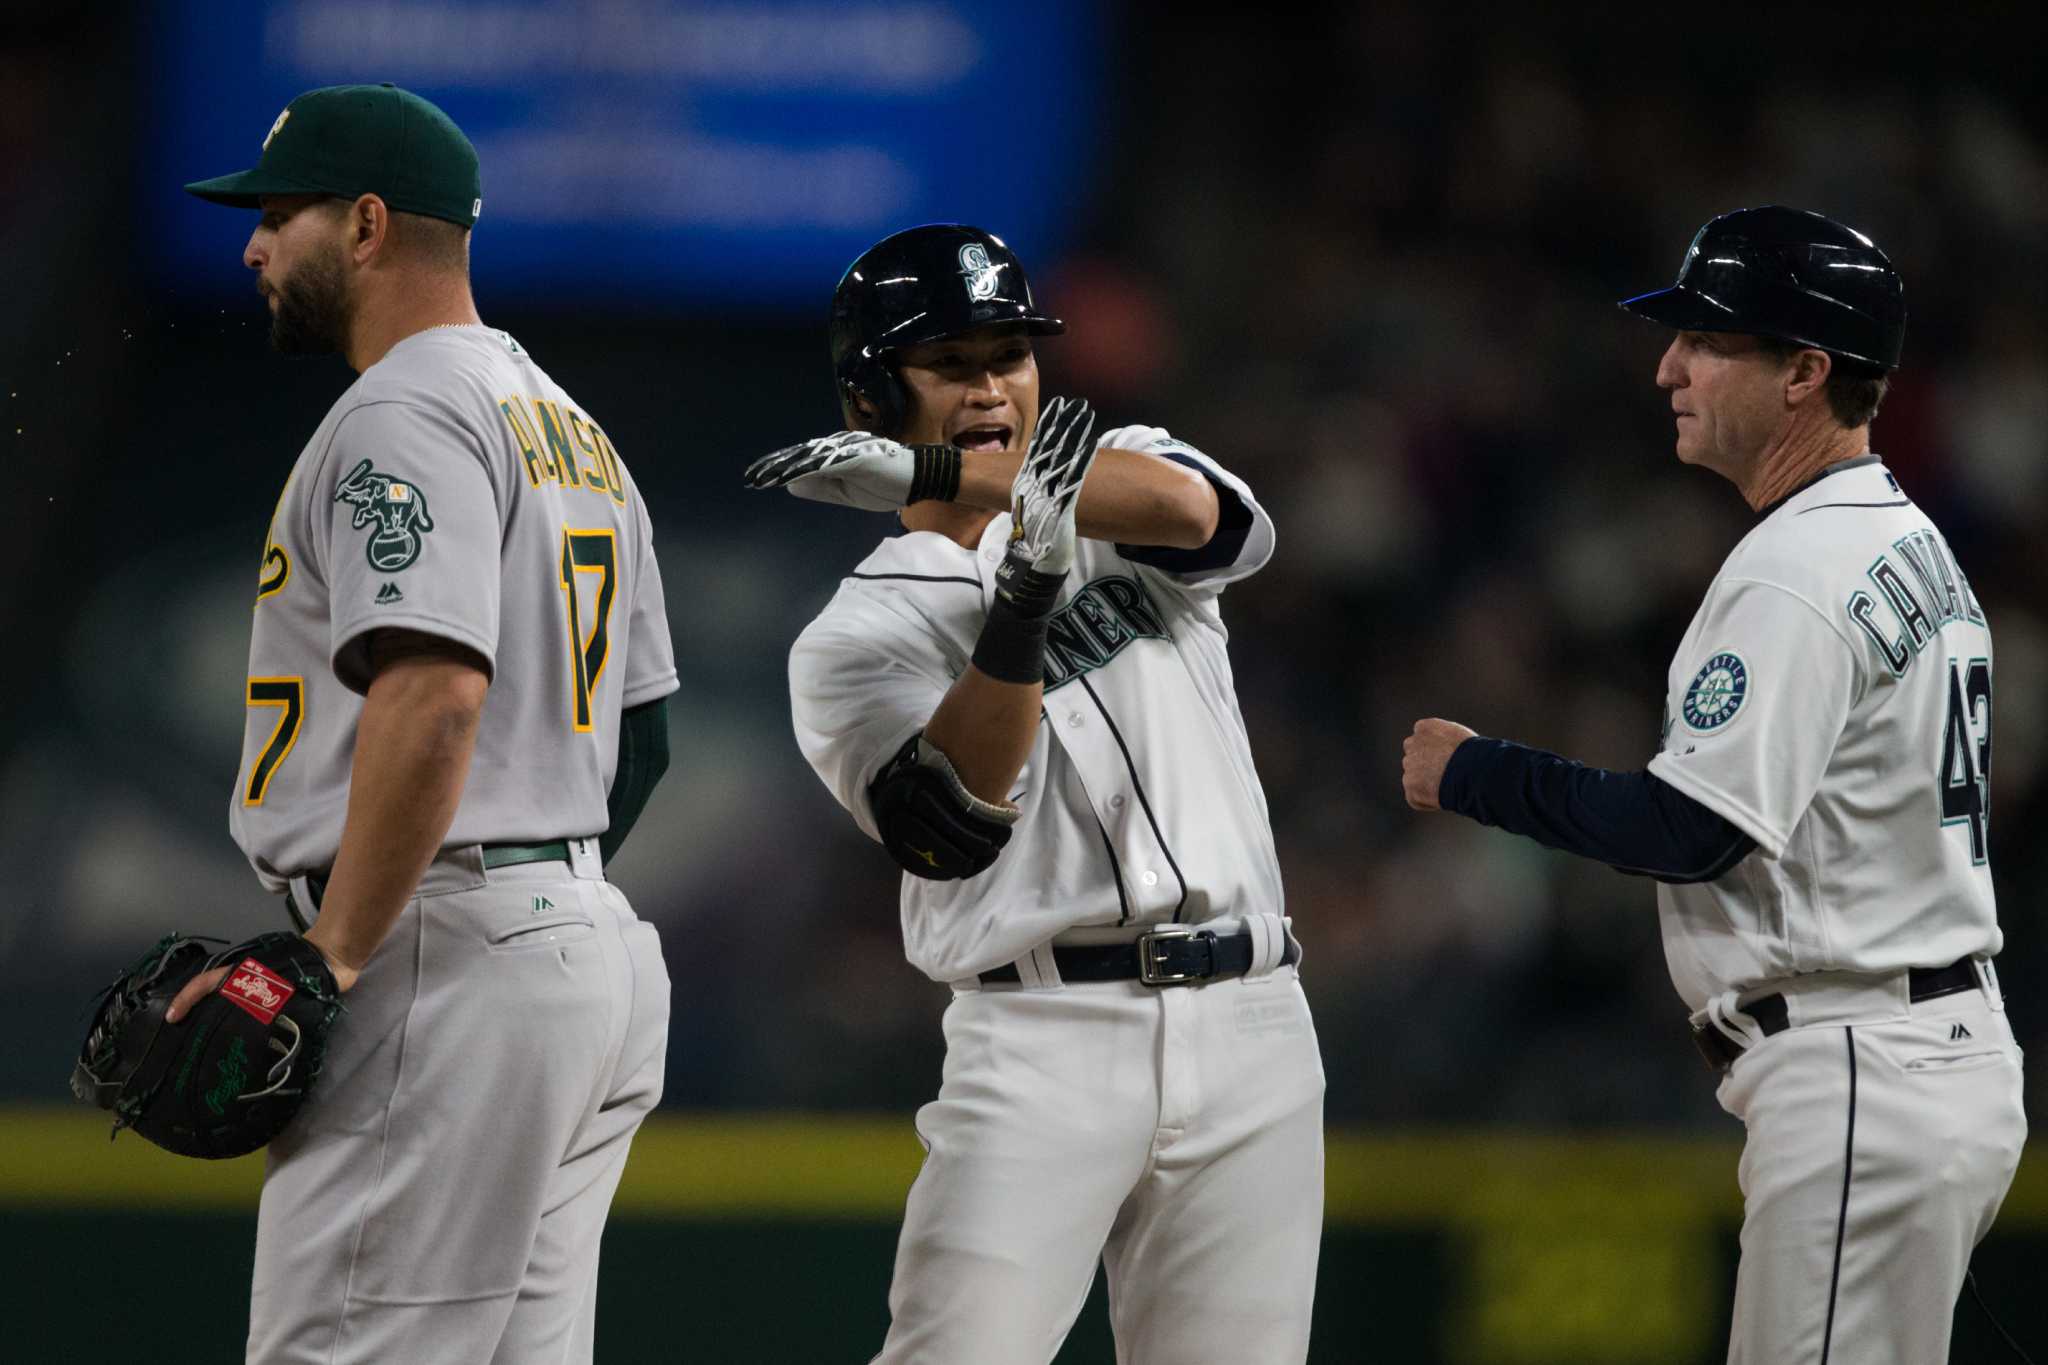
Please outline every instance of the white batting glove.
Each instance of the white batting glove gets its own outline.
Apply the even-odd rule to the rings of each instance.
[[[961,452],[951,445],[907,445],[870,432],[846,431],[792,445],[756,460],[744,473],[745,485],[756,490],[784,487],[795,496],[872,511],[891,511],[923,499],[951,500],[958,492]]]
[[[1076,538],[1075,513],[1078,496],[1097,450],[1093,435],[1096,417],[1086,400],[1055,398],[1045,406],[1012,489],[1013,527],[1006,559],[1045,576],[1063,577],[1074,563]]]

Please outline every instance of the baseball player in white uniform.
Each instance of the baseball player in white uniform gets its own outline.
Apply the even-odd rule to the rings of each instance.
[[[1042,416],[1031,336],[1064,330],[1034,306],[1021,264],[1000,240],[971,226],[927,225],[884,239],[851,266],[834,296],[832,345],[849,431],[778,452],[748,470],[750,485],[899,514],[902,529],[861,563],[792,649],[794,729],[805,756],[852,818],[905,868],[900,913],[909,962],[956,992],[943,1020],[948,1049],[939,1094],[915,1119],[928,1156],[909,1196],[890,1295],[891,1326],[878,1360],[891,1365],[1045,1365],[1059,1349],[1103,1260],[1120,1360],[1135,1365],[1278,1365],[1305,1360],[1322,1208],[1322,1068],[1297,966],[1266,809],[1233,690],[1218,597],[1271,556],[1272,524],[1243,481],[1161,428],[1128,426],[1095,438],[1087,405],[1055,399]]]
[[[1406,744],[1404,794],[1416,809],[1448,809],[1654,879],[1670,971],[1727,1110],[1748,1128],[1739,1174],[1745,1209],[1729,1358],[1734,1365],[1925,1365],[1947,1359],[1953,1311],[1973,1248],[1989,1229],[2014,1173],[2025,1134],[2020,1061],[1992,962],[2001,945],[1988,858],[1993,659],[1988,622],[1952,548],[1869,446],[1869,427],[1904,342],[1904,291],[1889,259],[1865,236],[1817,214],[1774,206],[1725,214],[1700,229],[1674,286],[1626,301],[1623,307],[1677,329],[1656,375],[1673,402],[1679,459],[1728,477],[1759,516],[1710,587],[1670,666],[1663,743],[1644,773],[1596,770],[1435,719],[1418,722]]]
[[[254,606],[243,755],[230,804],[231,829],[266,889],[282,893],[346,993],[319,1084],[293,1124],[269,1147],[259,1217],[247,1358],[253,1362],[589,1362],[599,1238],[632,1135],[661,1092],[670,990],[656,935],[602,873],[666,763],[665,697],[678,687],[645,505],[608,436],[508,335],[481,325],[468,289],[467,242],[481,198],[475,150],[438,107],[390,85],[333,87],[302,94],[277,118],[255,169],[186,187],[204,199],[262,209],[244,254],[270,304],[280,350],[341,353],[359,373],[291,468],[269,530]],[[219,984],[217,971],[194,979],[172,1013]]]

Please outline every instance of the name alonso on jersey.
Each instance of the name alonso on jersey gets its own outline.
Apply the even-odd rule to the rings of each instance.
[[[537,488],[549,480],[571,488],[606,493],[622,507],[627,501],[619,459],[603,430],[574,409],[546,399],[514,396],[501,399],[498,406],[516,437],[530,486]]]

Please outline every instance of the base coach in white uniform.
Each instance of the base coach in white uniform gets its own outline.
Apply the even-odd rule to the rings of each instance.
[[[849,431],[776,453],[749,470],[750,484],[901,515],[902,529],[862,562],[795,645],[790,666],[795,729],[805,756],[858,825],[903,865],[902,926],[910,963],[957,992],[945,1015],[947,1054],[939,1096],[916,1116],[928,1156],[909,1196],[890,1297],[892,1323],[879,1359],[889,1365],[1045,1365],[1059,1349],[1103,1260],[1120,1360],[1128,1365],[1284,1365],[1305,1360],[1322,1209],[1322,1069],[1286,919],[1267,811],[1234,695],[1218,598],[1271,556],[1273,528],[1244,482],[1158,427],[1125,427],[1094,439],[1088,405],[1056,400],[1041,415],[1032,337],[1064,330],[1034,306],[1021,265],[997,237],[960,225],[927,225],[875,245],[844,276],[833,303],[832,347]]]
[[[1675,286],[1625,301],[1628,309],[1678,330],[1656,372],[1674,407],[1678,456],[1733,481],[1758,517],[1715,578],[1670,666],[1663,743],[1645,773],[1596,770],[1439,720],[1419,721],[1405,747],[1404,794],[1416,809],[1447,809],[1655,879],[1668,962],[1701,1051],[1720,1075],[1719,1101],[1748,1128],[1739,1174],[1745,1208],[1730,1350],[1733,1365],[1930,1365],[1947,1359],[1952,1317],[1973,1248],[1993,1223],[2025,1141],[2020,1061],[1991,960],[2001,947],[1988,858],[1993,662],[1989,625],[1952,548],[1869,447],[1869,427],[1904,342],[1904,291],[1890,260],[1865,236],[1817,214],[1773,206],[1723,214],[1696,235]]]
[[[442,110],[405,90],[367,84],[309,91],[277,117],[254,169],[186,186],[203,199],[261,210],[243,254],[272,310],[272,340],[287,353],[340,353],[358,374],[291,466],[264,544],[253,610],[242,761],[229,808],[232,831],[264,885],[286,901],[346,992],[317,1090],[268,1150],[257,1232],[247,1360],[265,1365],[561,1365],[592,1360],[599,1238],[634,1133],[661,1093],[670,989],[658,939],[602,872],[666,764],[665,700],[678,687],[646,507],[608,437],[508,334],[481,325],[468,286],[468,239],[482,202],[475,150]],[[219,980],[212,972],[188,985],[174,1013]]]

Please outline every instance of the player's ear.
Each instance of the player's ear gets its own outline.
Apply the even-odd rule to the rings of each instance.
[[[383,199],[375,194],[363,194],[347,205],[347,233],[344,245],[357,265],[366,264],[384,248],[391,235],[392,226],[390,210]]]
[[[1795,407],[1822,393],[1832,369],[1832,358],[1825,352],[1809,347],[1796,352],[1791,359],[1787,381],[1786,396],[1788,407]]]
[[[842,386],[842,414],[849,430],[877,431],[880,423],[880,410],[874,403],[849,384]]]

